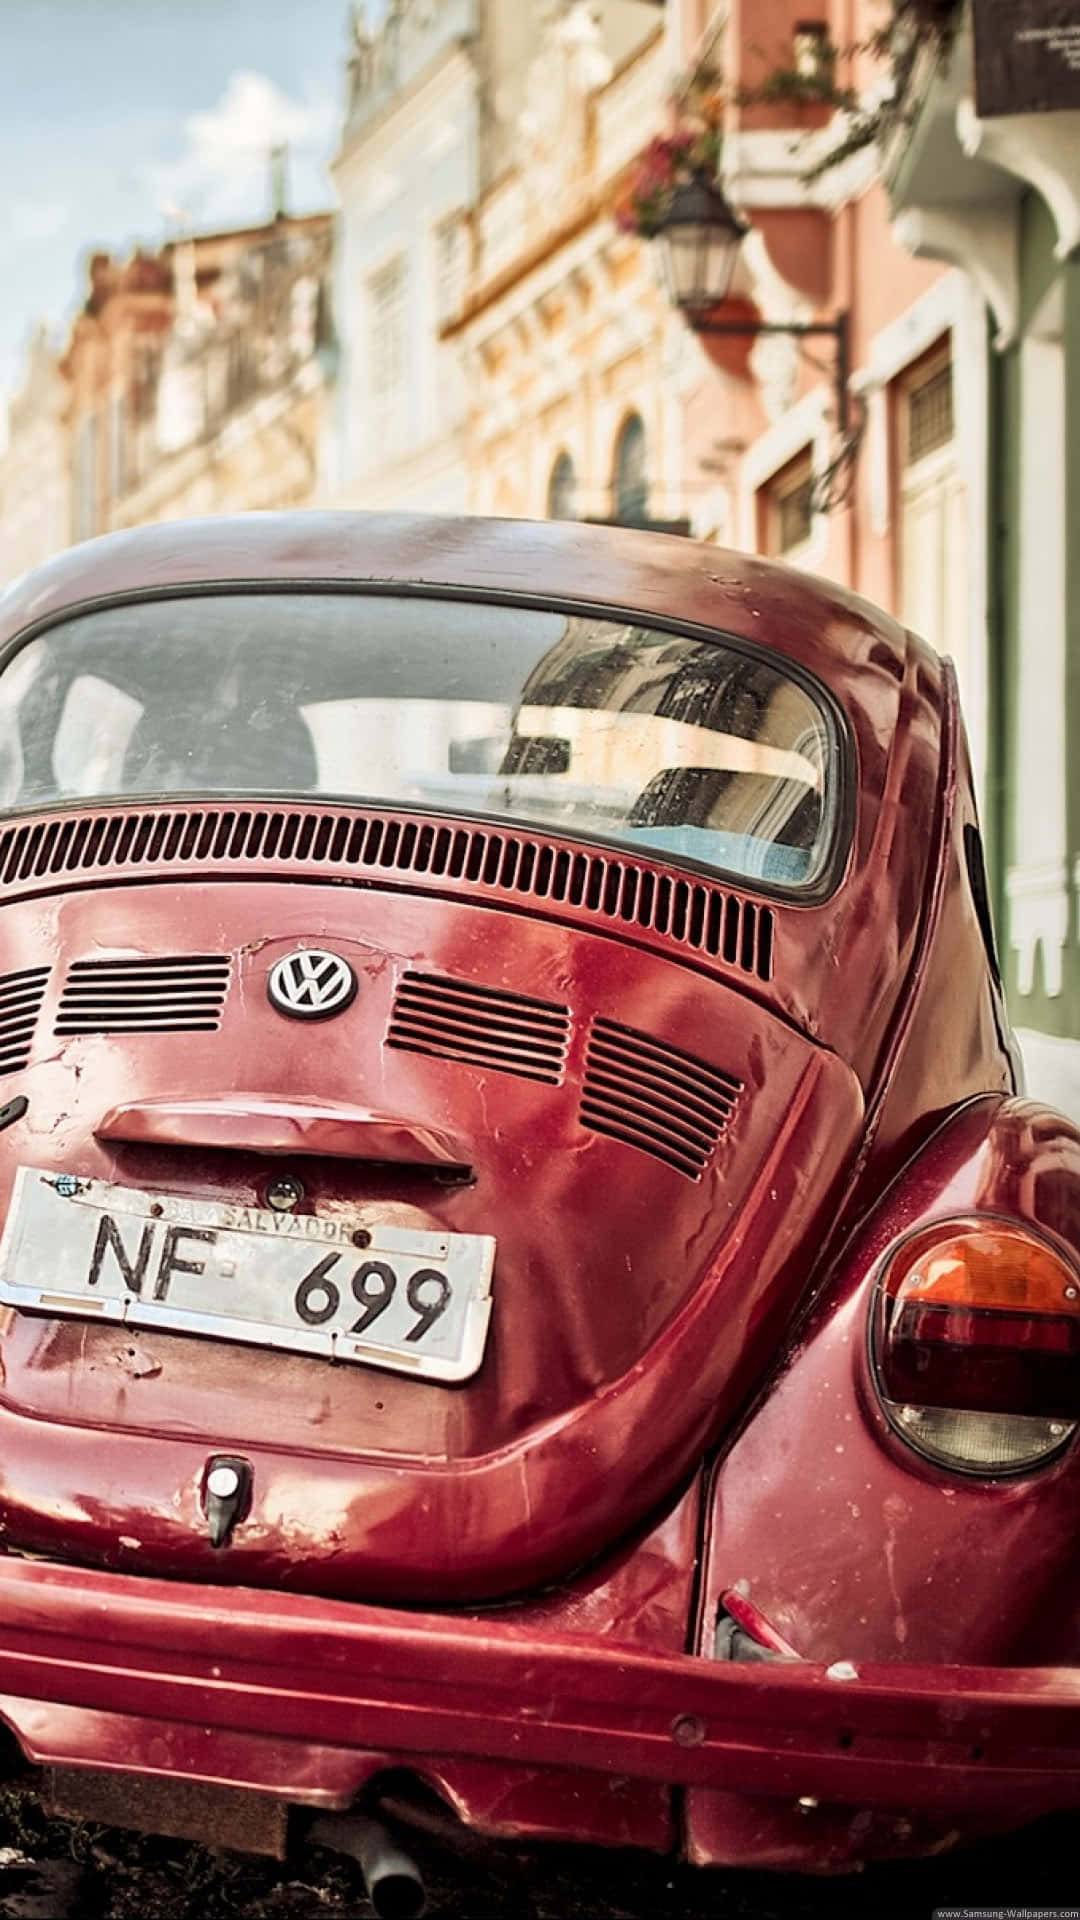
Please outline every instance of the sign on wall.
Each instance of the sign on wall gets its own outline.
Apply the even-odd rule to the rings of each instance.
[[[976,111],[981,117],[1080,109],[1080,0],[972,0]]]

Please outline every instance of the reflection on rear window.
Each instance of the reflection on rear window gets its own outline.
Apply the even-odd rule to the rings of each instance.
[[[837,742],[823,708],[773,657],[726,642],[686,638],[622,620],[424,598],[306,593],[198,596],[125,605],[59,624],[23,648],[0,674],[0,793],[7,808],[117,796],[228,794],[320,795],[535,823],[798,889],[814,883],[828,859],[835,811]]]

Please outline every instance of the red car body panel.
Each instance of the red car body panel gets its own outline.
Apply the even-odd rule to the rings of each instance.
[[[445,1761],[476,1758],[505,1763],[512,1791],[523,1769],[574,1773],[587,1806],[591,1780],[652,1781],[796,1803],[803,1796],[862,1807],[995,1816],[1003,1823],[1074,1804],[1080,1783],[1080,1690],[1074,1670],[896,1665],[743,1667],[491,1620],[471,1621],[249,1591],[238,1593],[133,1578],[123,1585],[95,1570],[0,1566],[5,1622],[0,1681],[4,1712],[38,1759],[127,1771],[133,1768],[248,1787],[308,1804],[346,1805],[366,1779],[407,1757],[435,1781]],[[34,1711],[41,1687],[65,1710]]]
[[[970,1478],[929,1465],[888,1426],[869,1374],[865,1331],[876,1273],[898,1236],[927,1221],[988,1213],[1031,1224],[1080,1261],[1080,1136],[1063,1120],[1016,1098],[1016,1057],[972,887],[967,841],[977,821],[952,679],[933,653],[859,600],[781,569],[683,542],[589,528],[309,514],[159,527],[78,548],[0,597],[0,648],[114,600],[229,589],[396,590],[589,611],[764,644],[828,690],[849,740],[851,846],[829,892],[799,900],[640,853],[502,823],[301,798],[82,802],[0,822],[0,975],[49,965],[30,1063],[7,1083],[30,1104],[0,1135],[0,1208],[20,1166],[252,1208],[281,1167],[302,1178],[309,1214],[498,1237],[490,1345],[478,1375],[456,1386],[193,1336],[0,1309],[0,1711],[29,1755],[49,1765],[232,1782],[299,1805],[343,1806],[388,1770],[407,1766],[481,1829],[680,1847],[693,1859],[837,1868],[1076,1803],[1080,1786],[1079,1618],[1069,1590],[1078,1471],[1072,1447],[1034,1474]],[[591,1129],[581,1095],[597,1020],[643,1057],[738,1087],[709,1163],[698,1172],[661,1153]],[[87,957],[220,956],[230,975],[214,1033],[58,1035],[65,966]],[[558,1067],[543,1085],[508,1065],[471,1071],[400,1044],[394,1020],[403,978],[542,1003],[564,1037]],[[265,995],[274,960],[314,943],[348,957],[362,986],[342,1017],[314,1028],[280,1019]],[[253,1467],[252,1507],[224,1550],[208,1540],[202,1481],[211,1454],[241,1454]],[[714,1657],[723,1597],[744,1580],[783,1662],[743,1665]]]
[[[12,1314],[0,1391],[1,1518],[27,1548],[162,1572],[380,1598],[453,1601],[525,1590],[590,1558],[666,1497],[745,1397],[805,1285],[805,1255],[791,1218],[820,1237],[858,1142],[862,1099],[847,1068],[724,985],[593,937],[458,905],[292,885],[277,899],[270,888],[195,884],[184,891],[185,944],[234,956],[233,986],[215,1033],[77,1037],[21,1077],[31,1108],[0,1137],[1,1205],[18,1163],[152,1191],[180,1175],[207,1197],[257,1207],[266,1178],[238,1094],[258,1103],[306,1089],[331,1106],[363,1091],[376,1113],[413,1133],[432,1123],[476,1175],[473,1185],[442,1188],[410,1157],[403,1171],[383,1162],[385,1118],[369,1160],[358,1137],[356,1161],[314,1156],[308,1139],[288,1163],[304,1180],[311,1213],[484,1234],[498,1211],[499,1263],[488,1359],[478,1378],[459,1388],[350,1366],[313,1381],[309,1355],[261,1353],[253,1392],[251,1349],[171,1334]],[[744,1088],[713,1163],[700,1181],[581,1127],[576,1108],[589,1013],[599,1008],[736,1076]],[[384,1045],[396,989],[417,956],[437,976],[514,989],[570,1008],[571,1042],[562,1086],[494,1075]],[[234,1090],[230,1151],[217,1153],[195,1140],[171,1147],[97,1138],[99,1125],[125,1097],[212,1099],[227,1060]],[[9,908],[5,971],[43,948],[80,956],[115,948],[116,893],[94,890]],[[354,1005],[331,1023],[283,1022],[263,991],[268,968],[307,937],[346,955],[364,983]],[[199,1498],[207,1452],[244,1453],[256,1468],[253,1511],[225,1556],[210,1546]],[[124,890],[124,915],[146,953],[176,946],[176,894],[162,888]],[[55,977],[42,1008],[41,1028],[53,1025]]]

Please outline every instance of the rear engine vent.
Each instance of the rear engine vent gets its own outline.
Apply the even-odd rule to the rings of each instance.
[[[73,962],[63,990],[55,1030],[58,1035],[134,1032],[185,1032],[217,1030],[229,982],[230,962],[226,956],[199,955],[174,958],[137,958]]]
[[[298,873],[384,885],[394,879],[459,898],[500,896],[557,919],[589,925],[614,924],[632,938],[687,952],[769,982],[774,968],[775,910],[693,876],[665,869],[625,853],[588,851],[535,835],[410,816],[364,814],[354,809],[200,806],[88,812],[23,823],[0,831],[0,894],[39,892],[42,883],[78,884],[81,873],[173,878],[214,868],[257,874]]]
[[[570,1029],[570,1014],[567,1008],[492,988],[416,973],[405,974],[395,999],[386,1043],[392,1047],[451,1059],[555,1085],[562,1081]]]
[[[49,975],[49,967],[14,972],[0,977],[0,1075],[20,1070],[27,1065],[36,1026]]]
[[[597,1019],[592,1027],[587,1047],[580,1116],[585,1127],[645,1151],[693,1179],[700,1178],[734,1112],[743,1082],[673,1047],[609,1020]]]

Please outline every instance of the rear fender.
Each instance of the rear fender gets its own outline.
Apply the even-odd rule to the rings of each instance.
[[[1037,1103],[993,1095],[973,1101],[954,1116],[903,1171],[851,1242],[769,1392],[715,1469],[709,1502],[697,1646],[711,1652],[721,1594],[740,1580],[779,1633],[806,1658],[1070,1665],[1080,1656],[1080,1612],[1068,1570],[1074,1564],[1080,1484],[1080,1443],[1072,1443],[1048,1465],[1001,1478],[948,1472],[915,1454],[885,1420],[870,1374],[866,1340],[872,1292],[882,1261],[899,1237],[957,1214],[988,1213],[1032,1223],[1080,1260],[1080,1132]]]
[[[1080,1478],[1080,1446],[1074,1442],[1044,1468],[1001,1479],[965,1477],[934,1466],[906,1446],[885,1420],[870,1376],[866,1334],[876,1274],[898,1237],[958,1213],[991,1212],[1034,1223],[1076,1253],[1080,1247],[1080,1136],[1065,1120],[1033,1103],[991,1095],[974,1101],[954,1115],[906,1168],[854,1236],[768,1393],[716,1468],[708,1501],[703,1576],[695,1645],[707,1659],[716,1651],[721,1595],[741,1579],[769,1623],[805,1660],[825,1662],[836,1679],[864,1672],[862,1661],[882,1661],[900,1677],[934,1661],[943,1683],[976,1661],[983,1687],[1010,1668],[1039,1669],[1049,1686],[1076,1683],[1080,1638],[1074,1571]],[[861,1756],[848,1792],[798,1798],[691,1787],[684,1800],[684,1842],[689,1858],[822,1871],[904,1851],[934,1852],[987,1829],[942,1807],[936,1833],[912,1815],[879,1808],[864,1768],[875,1749],[849,1730],[836,1735],[838,1749]],[[988,1714],[966,1756],[976,1773],[1002,1752]],[[995,1815],[999,1827],[1020,1825],[1041,1810],[1019,1794]],[[744,1669],[772,1675],[803,1671],[800,1662]],[[924,1757],[935,1768],[941,1755],[931,1742]],[[942,1685],[942,1725],[952,1724]]]

